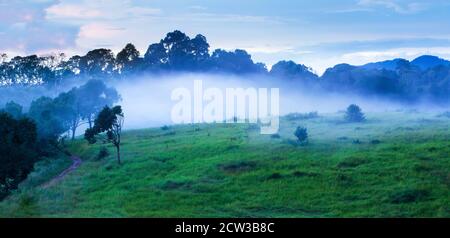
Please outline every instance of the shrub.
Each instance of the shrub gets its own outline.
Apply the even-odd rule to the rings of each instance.
[[[365,117],[360,107],[354,104],[352,104],[347,108],[345,116],[346,121],[351,122],[361,122],[365,120]]]
[[[294,133],[294,134],[297,138],[299,143],[300,142],[306,142],[308,138],[307,128],[300,126],[299,125]]]
[[[107,157],[108,155],[109,157],[109,152],[107,148],[106,147],[102,147],[99,152],[97,156],[98,161],[99,160]]]
[[[390,202],[396,204],[405,203],[409,203],[418,201],[423,200],[428,197],[429,193],[429,191],[428,190],[420,189],[402,189],[391,194],[389,198]]]
[[[268,181],[269,180],[281,179],[282,177],[283,176],[279,173],[274,173],[267,177]]]
[[[166,131],[164,130],[168,130],[171,128],[169,126],[165,125],[161,127],[161,130]]]
[[[382,143],[381,142],[380,140],[376,139],[372,140],[371,139],[371,144],[375,144],[373,145],[378,144]]]
[[[276,139],[278,139],[282,137],[278,134],[273,134],[272,133],[271,138]]]

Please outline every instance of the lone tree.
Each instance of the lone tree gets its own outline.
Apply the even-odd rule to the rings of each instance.
[[[365,120],[365,117],[361,109],[358,105],[352,104],[347,108],[346,112],[345,119],[350,122],[361,122]]]
[[[93,144],[97,142],[96,136],[102,133],[106,132],[106,141],[112,143],[116,147],[117,155],[117,159],[119,164],[121,163],[120,154],[121,133],[123,125],[124,119],[124,115],[121,106],[115,106],[112,108],[106,106],[98,115],[94,122],[94,126],[87,129],[84,136],[87,141],[91,144]]]
[[[294,133],[294,134],[297,138],[300,143],[306,142],[306,141],[308,137],[307,128],[300,126],[298,126]]]

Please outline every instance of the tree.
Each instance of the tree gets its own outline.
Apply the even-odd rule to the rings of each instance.
[[[68,127],[71,132],[71,140],[75,140],[76,130],[80,125],[82,120],[81,109],[81,100],[78,96],[78,88],[72,88],[70,91],[59,94],[53,101],[54,107],[55,112],[57,116],[64,124],[69,126]]]
[[[120,96],[116,90],[111,87],[107,87],[103,81],[97,80],[90,80],[84,85],[80,86],[77,92],[77,97],[80,104],[80,115],[83,120],[87,120],[90,129],[92,128],[92,124],[95,118],[100,111],[106,106],[111,106],[115,103],[120,100]]]
[[[314,82],[318,81],[318,76],[312,72],[312,69],[307,67],[307,66],[300,64],[296,64],[295,62],[291,61],[279,61],[279,62],[272,66],[270,73],[273,76],[282,79],[295,80],[299,80],[305,82]]]
[[[133,44],[129,43],[128,43],[122,51],[121,51],[117,54],[116,63],[117,69],[119,70],[119,74],[128,73],[130,73],[138,70],[141,59],[139,58],[140,54]]]
[[[148,66],[155,68],[155,67],[159,68],[160,67],[168,62],[168,58],[166,50],[163,44],[161,43],[154,43],[156,44],[151,44],[148,48],[148,49],[144,56],[144,60]]]
[[[4,112],[0,112],[0,199],[6,195],[11,189],[15,189],[21,180],[22,181],[31,172],[34,163],[39,156],[36,142],[37,136],[36,124],[31,120],[27,118],[15,119],[10,115]]]
[[[79,63],[80,67],[81,73],[85,74],[89,76],[111,76],[113,72],[115,65],[115,60],[113,52],[109,49],[94,49],[96,50],[89,51],[86,55],[81,58]]]
[[[121,106],[116,106],[112,108],[106,106],[98,115],[95,121],[93,128],[88,128],[85,133],[85,138],[91,145],[97,142],[96,136],[102,133],[106,133],[106,141],[112,143],[116,148],[117,155],[117,159],[119,164],[121,163],[120,152],[121,137],[121,133],[124,121],[124,115]]]
[[[352,105],[348,106],[347,111],[346,109],[345,119],[350,122],[361,122],[365,120],[365,117],[360,107],[354,104],[350,104]]]
[[[213,52],[211,58],[214,71],[234,73],[238,74],[241,73],[263,73],[267,72],[265,65],[260,63],[255,64],[248,53],[244,50],[237,49],[233,52],[226,51],[221,49],[218,49]]]
[[[22,110],[23,110],[22,106],[18,104],[13,101],[11,101],[5,104],[5,108],[3,110],[7,113],[8,113],[13,117],[16,119],[20,118],[22,115]]]
[[[28,116],[34,120],[37,124],[38,134],[39,138],[48,141],[54,142],[58,140],[61,134],[69,130],[69,125],[62,120],[60,115],[58,115],[53,99],[48,97],[41,97],[31,102],[30,107],[28,112]]]
[[[209,52],[209,45],[206,39],[203,35],[198,35],[192,39],[191,39],[183,32],[177,30],[167,34],[165,38],[160,41],[159,43],[150,45],[144,57],[145,62],[152,68],[160,69],[183,70],[189,70],[194,71],[207,69],[209,66],[208,62],[210,57]]]
[[[294,134],[297,138],[300,143],[306,142],[306,141],[308,137],[307,128],[300,126],[298,126],[295,131]]]

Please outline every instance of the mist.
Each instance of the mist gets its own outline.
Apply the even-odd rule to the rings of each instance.
[[[354,94],[342,93],[332,93],[295,82],[286,82],[281,80],[268,77],[254,76],[238,76],[214,74],[199,74],[188,73],[184,74],[152,75],[131,78],[128,80],[116,81],[112,84],[122,96],[122,100],[118,104],[122,105],[126,119],[124,129],[134,129],[154,127],[173,124],[171,120],[171,112],[172,108],[178,101],[171,101],[171,91],[177,88],[185,88],[193,92],[194,80],[201,80],[203,84],[203,91],[209,88],[220,88],[224,93],[226,88],[279,88],[280,92],[280,115],[283,115],[294,112],[310,112],[315,111],[321,113],[333,113],[345,110],[349,104],[356,104],[360,106],[364,112],[379,112],[403,110],[438,111],[446,110],[445,109],[426,102],[417,103],[413,105],[387,99],[382,97],[368,96],[365,97]],[[205,104],[209,103],[204,101]]]
[[[185,88],[193,92],[194,80],[201,80],[203,84],[203,91],[209,88],[217,88],[224,92],[226,88],[269,88],[279,88],[280,116],[295,112],[306,112],[333,113],[345,110],[349,104],[358,104],[364,112],[380,112],[404,110],[414,110],[426,112],[433,112],[448,111],[448,107],[440,107],[433,103],[425,101],[413,103],[407,103],[389,99],[381,96],[363,96],[346,92],[331,92],[294,81],[283,80],[276,78],[258,75],[252,75],[240,76],[224,74],[178,73],[160,75],[144,75],[120,79],[113,79],[105,81],[107,85],[115,87],[121,96],[121,100],[117,104],[122,105],[125,116],[124,129],[135,129],[155,127],[173,124],[171,117],[171,110],[177,102],[171,100],[171,92],[177,88]],[[55,97],[60,93],[69,90],[73,87],[83,85],[87,80],[71,81],[63,86],[49,87],[41,85],[37,86],[17,86],[0,88],[0,108],[4,106],[6,102],[13,101],[22,105],[26,113],[31,102],[41,96]],[[83,133],[85,128],[80,128],[77,134]],[[208,103],[204,101],[204,106]]]

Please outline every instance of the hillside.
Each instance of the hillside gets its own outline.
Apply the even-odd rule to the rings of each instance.
[[[118,165],[115,159],[113,147],[109,147],[110,155],[104,158],[97,158],[102,145],[89,145],[81,138],[69,145],[69,150],[82,158],[83,162],[79,168],[69,174],[61,181],[48,188],[39,186],[70,165],[69,158],[57,158],[39,163],[35,170],[17,191],[0,203],[0,216],[39,217],[304,217],[450,217],[450,118],[412,112],[369,113],[365,123],[346,123],[342,121],[343,114],[322,115],[318,118],[306,119],[287,117],[282,118],[279,136],[260,135],[257,125],[239,124],[208,124],[179,126],[129,131],[125,132],[123,139],[123,165]],[[294,141],[293,132],[298,125],[304,125],[308,128],[309,142],[305,145],[297,145]]]

